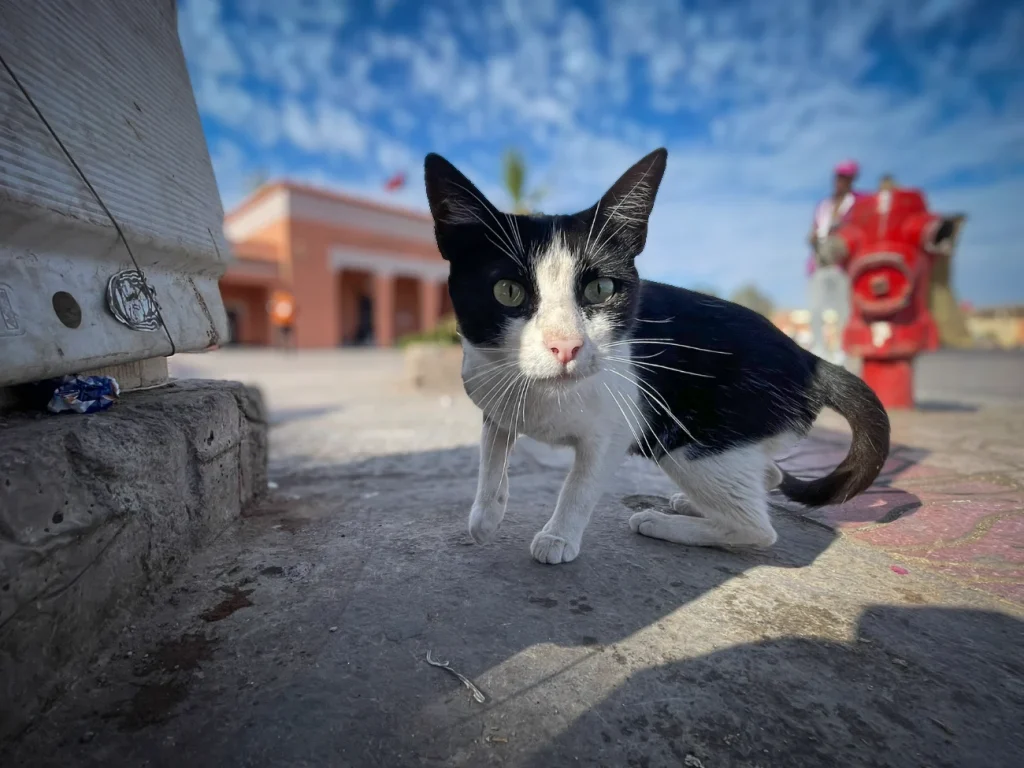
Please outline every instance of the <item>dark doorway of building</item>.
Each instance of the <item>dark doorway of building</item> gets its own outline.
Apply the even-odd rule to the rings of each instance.
[[[359,296],[358,311],[358,319],[354,342],[358,345],[369,345],[374,343],[373,314],[373,301],[371,297],[366,295]]]
[[[227,344],[234,345],[238,343],[239,337],[239,318],[237,309],[226,308],[227,321],[228,325],[228,335]]]

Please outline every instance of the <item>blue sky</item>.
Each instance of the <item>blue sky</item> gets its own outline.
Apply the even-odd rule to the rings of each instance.
[[[686,285],[714,285],[725,293],[753,281],[785,307],[804,304],[804,242],[814,202],[828,192],[831,166],[849,156],[862,163],[861,187],[873,188],[884,171],[925,190],[935,208],[969,213],[955,270],[960,297],[978,304],[1024,302],[1024,251],[1018,225],[1024,193],[1024,3],[975,0],[641,0],[574,2],[566,0],[289,0],[179,0],[179,31],[226,209],[240,201],[256,173],[324,185],[425,210],[421,164],[426,151],[439,151],[459,166],[499,205],[507,203],[499,185],[501,151],[516,146],[529,158],[532,184],[546,188],[545,212],[563,212],[587,207],[633,162],[658,145],[669,147],[669,164],[652,219],[647,249],[638,262],[642,275]],[[382,183],[399,170],[409,173],[409,186],[397,193],[384,193]]]

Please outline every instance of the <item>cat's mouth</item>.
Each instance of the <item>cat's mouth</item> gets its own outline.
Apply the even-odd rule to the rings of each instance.
[[[553,384],[564,385],[577,383],[589,377],[594,371],[589,367],[583,368],[576,366],[572,368],[567,368],[541,379],[541,381],[545,381]]]
[[[562,355],[562,360],[557,359],[558,355],[552,355],[547,346],[524,345],[520,353],[519,368],[521,374],[533,383],[565,386],[574,384],[588,378],[597,371],[599,361],[590,349],[576,349],[580,354],[573,355],[574,359],[565,360],[566,355]]]

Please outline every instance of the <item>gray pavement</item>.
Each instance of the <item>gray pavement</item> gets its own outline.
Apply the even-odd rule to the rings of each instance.
[[[464,528],[475,485],[477,412],[463,397],[416,396],[402,390],[398,356],[368,352],[297,355],[230,352],[176,360],[180,374],[233,377],[262,384],[272,413],[272,493],[250,516],[228,529],[116,635],[74,687],[0,756],[3,765],[65,766],[646,766],[1017,766],[1024,747],[1020,724],[1024,715],[1024,613],[1019,605],[971,588],[924,567],[897,574],[890,554],[783,509],[775,511],[781,542],[767,553],[739,553],[685,548],[632,535],[626,523],[633,508],[666,502],[672,487],[653,468],[637,460],[624,464],[596,513],[577,562],[545,567],[529,559],[528,544],[550,512],[565,471],[566,454],[525,441],[513,456],[510,510],[495,544],[474,546]],[[425,662],[428,650],[474,681],[487,698],[481,703],[452,675]]]
[[[1024,350],[1012,351],[984,350],[944,350],[919,357],[915,363],[916,397],[927,405],[958,404],[999,404],[1024,401]]]

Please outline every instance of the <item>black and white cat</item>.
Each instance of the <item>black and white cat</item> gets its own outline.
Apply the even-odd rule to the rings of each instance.
[[[479,480],[468,531],[479,544],[492,540],[503,518],[508,500],[508,458],[519,435],[575,449],[575,459],[550,519],[532,540],[531,555],[542,563],[569,562],[579,554],[583,533],[607,481],[629,451],[653,459],[683,491],[671,500],[677,514],[641,510],[629,519],[632,531],[668,541],[699,546],[771,546],[778,538],[769,518],[768,492],[777,486],[790,499],[812,506],[844,501],[871,486],[889,452],[889,420],[873,392],[855,376],[803,350],[761,315],[724,300],[639,278],[634,262],[645,246],[648,220],[666,164],[667,151],[659,148],[628,170],[593,207],[573,215],[525,216],[500,213],[466,177],[442,157],[431,153],[425,160],[426,189],[440,252],[450,263],[449,290],[464,346],[463,382],[467,393],[483,412]],[[848,455],[830,475],[816,480],[800,480],[783,472],[772,459],[802,438],[825,405],[835,409],[851,424],[854,439]]]

